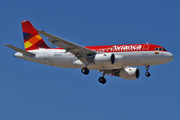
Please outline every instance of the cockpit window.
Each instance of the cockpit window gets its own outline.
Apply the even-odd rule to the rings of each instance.
[[[168,51],[165,49],[163,49],[163,51]]]
[[[155,48],[155,50],[164,51],[168,51],[166,49],[160,48]]]

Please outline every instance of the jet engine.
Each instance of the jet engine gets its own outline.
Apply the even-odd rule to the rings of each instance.
[[[88,59],[88,62],[93,62],[98,65],[111,65],[115,63],[115,55],[111,53],[104,53],[100,54],[97,54],[93,57],[95,58]]]
[[[134,80],[138,78],[139,78],[140,72],[138,68],[129,67],[125,68],[124,68],[119,71],[120,72],[114,73],[114,76],[119,77],[121,77],[123,79]]]

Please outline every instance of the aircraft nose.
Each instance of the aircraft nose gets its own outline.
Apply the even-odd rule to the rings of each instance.
[[[169,62],[173,60],[174,59],[174,55],[172,53],[168,52],[167,57],[167,58],[169,61]]]

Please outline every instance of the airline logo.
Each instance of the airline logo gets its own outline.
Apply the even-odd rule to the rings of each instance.
[[[24,42],[25,50],[30,50],[42,48],[49,48],[41,37],[37,31],[29,21],[22,21],[22,26],[23,32]]]
[[[24,33],[24,37],[25,43],[24,42],[25,48],[26,49],[30,47],[35,44],[36,44],[41,40],[42,40],[41,36],[40,35],[36,35],[34,36],[28,33]]]
[[[142,49],[142,45],[115,45],[110,47],[106,50],[115,51],[141,51]]]

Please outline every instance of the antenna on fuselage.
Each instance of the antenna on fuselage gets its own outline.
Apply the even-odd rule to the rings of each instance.
[[[148,42],[145,43],[148,44]]]

